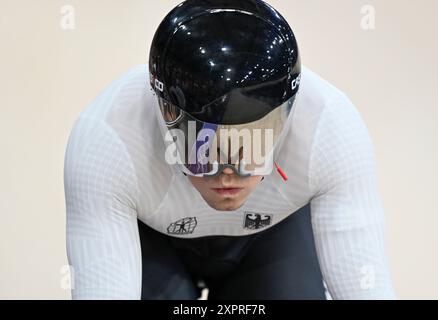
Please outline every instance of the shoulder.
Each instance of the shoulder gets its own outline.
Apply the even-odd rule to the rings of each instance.
[[[300,87],[301,94],[314,103],[317,104],[321,102],[327,101],[336,97],[344,94],[341,90],[332,84],[315,72],[308,67],[303,64],[302,69]]]
[[[93,117],[100,120],[104,120],[113,112],[121,108],[146,98],[151,95],[149,90],[149,75],[147,65],[143,64],[134,67],[114,80],[99,93],[96,98],[91,101],[85,109],[81,112],[81,116]]]
[[[298,94],[289,120],[291,129],[288,133],[290,139],[288,144],[291,149],[296,149],[298,143],[303,148],[308,149],[310,144],[312,144],[321,119],[327,107],[335,100],[339,100],[344,99],[345,95],[343,92],[315,73],[303,65],[301,77],[300,90]],[[309,150],[300,150],[301,154],[308,152]]]
[[[145,66],[140,65],[133,68],[113,81],[100,92],[97,96],[78,116],[69,135],[65,154],[64,173],[66,196],[71,197],[71,194],[83,193],[83,190],[89,190],[91,196],[110,198],[123,195],[129,202],[135,202],[137,190],[136,176],[128,146],[120,134],[118,123],[130,120],[122,116],[121,106],[131,105],[141,97],[144,87],[140,88],[144,76]]]
[[[326,100],[316,123],[311,145],[309,157],[309,173],[311,188],[319,192],[344,184],[365,176],[369,177],[375,175],[375,168],[374,147],[367,127],[361,115],[356,107],[346,94],[339,92],[339,94],[332,95]]]
[[[165,182],[159,186],[153,183],[159,179],[166,181],[171,181],[172,172],[166,167],[166,163],[161,159],[165,156],[164,145],[156,116],[156,106],[157,102],[150,89],[149,76],[147,65],[139,65],[115,80],[100,93],[86,108],[79,116],[75,123],[70,135],[66,154],[65,167],[65,175],[68,181],[70,176],[76,183],[83,183],[79,187],[92,183],[96,185],[105,186],[107,193],[121,195],[139,203],[139,207],[145,212],[152,212],[159,203],[168,186]],[[148,195],[139,199],[138,195],[140,192]],[[82,182],[77,179],[81,176]]]
[[[292,134],[298,136],[303,140],[308,140],[309,145],[313,143],[321,131],[334,130],[339,134],[344,130],[348,130],[350,126],[360,127],[363,130],[364,125],[357,109],[345,93],[306,67],[303,67],[300,91],[291,116],[292,126]]]
[[[356,107],[345,93],[305,66],[302,69],[302,78],[299,91],[290,119],[290,129],[287,134],[288,138],[280,150],[280,156],[285,168],[302,188],[307,187],[311,195],[320,190],[322,184],[332,183],[336,178],[343,177],[349,172],[355,172],[354,163],[371,162],[372,146],[367,129]],[[349,166],[341,167],[348,164],[344,161],[348,161]]]
[[[318,75],[305,66],[302,67],[300,89],[295,101],[291,114],[288,120],[287,142],[281,148],[283,153],[290,153],[290,156],[299,156],[303,158],[302,161],[306,161],[318,130],[321,120],[327,108],[329,108],[333,101],[345,99],[345,94],[340,90]]]
[[[68,141],[65,155],[64,170],[64,184],[67,201],[78,201],[83,204],[86,201],[93,201],[95,205],[99,205],[104,202],[111,203],[115,200],[121,200],[130,207],[135,208],[138,191],[136,177],[132,162],[124,144],[120,140],[116,132],[103,121],[87,117],[81,117],[75,124],[70,134]]]
[[[135,123],[139,123],[139,111],[135,112],[135,110],[152,108],[148,102],[148,95],[144,95],[147,90],[146,81],[147,73],[145,73],[147,69],[145,65],[140,65],[133,68],[112,82],[100,92],[94,100],[81,112],[76,120],[70,133],[67,148],[67,157],[78,159],[91,152],[95,154],[96,159],[98,154],[103,156],[109,153],[117,154],[120,157],[129,157],[127,145],[135,140],[127,141],[123,138],[125,131],[129,128],[133,130]],[[134,136],[135,132],[131,132]]]

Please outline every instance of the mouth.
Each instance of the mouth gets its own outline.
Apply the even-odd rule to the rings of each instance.
[[[243,189],[244,188],[213,188],[214,191],[219,194],[225,196],[235,196],[239,194]]]

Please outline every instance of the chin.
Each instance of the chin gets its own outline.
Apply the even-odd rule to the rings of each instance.
[[[229,201],[215,202],[207,201],[208,205],[214,209],[220,211],[233,211],[238,209],[243,206],[244,202],[245,201],[238,201],[240,202],[234,201]]]

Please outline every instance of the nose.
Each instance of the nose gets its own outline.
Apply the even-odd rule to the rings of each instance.
[[[230,175],[234,174],[234,171],[230,168],[226,168],[221,172],[228,175]]]

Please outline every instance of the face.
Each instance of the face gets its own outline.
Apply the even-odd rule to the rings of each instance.
[[[243,205],[253,190],[255,189],[262,179],[262,176],[241,177],[234,173],[233,169],[227,168],[217,177],[198,177],[188,176],[188,178],[192,184],[198,191],[211,208],[221,211],[231,211],[236,210]]]

